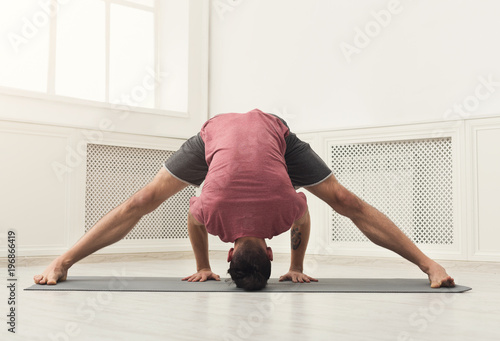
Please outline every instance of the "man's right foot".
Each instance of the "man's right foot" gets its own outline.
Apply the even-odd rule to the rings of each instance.
[[[430,266],[427,272],[431,286],[432,288],[447,287],[455,287],[454,279],[446,273],[446,270],[442,266],[435,262]]]

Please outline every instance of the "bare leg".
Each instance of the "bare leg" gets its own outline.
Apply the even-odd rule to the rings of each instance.
[[[136,193],[126,201],[111,211],[98,221],[73,247],[57,258],[48,266],[42,274],[33,276],[36,284],[55,284],[66,279],[68,269],[75,263],[98,250],[102,248],[118,241],[125,237],[141,218],[142,216],[151,212],[167,199],[187,186],[186,184],[175,178],[166,169],[162,168],[152,181],[147,185]]]
[[[373,242],[378,245],[393,251],[415,264],[424,272],[428,275],[431,287],[450,286],[454,286],[454,280],[448,275],[443,267],[428,257],[385,215],[350,192],[338,182],[332,174],[328,179],[317,185],[305,188],[331,206],[337,212],[351,219],[360,230],[364,234]]]

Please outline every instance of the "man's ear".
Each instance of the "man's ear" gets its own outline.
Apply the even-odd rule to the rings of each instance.
[[[230,262],[232,259],[234,251],[234,248],[230,248],[229,253],[228,251],[227,262]]]
[[[267,247],[266,250],[267,256],[268,256],[270,261],[273,261],[273,252],[271,248],[272,247]]]

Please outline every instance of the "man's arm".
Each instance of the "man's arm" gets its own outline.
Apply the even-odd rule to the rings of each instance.
[[[184,278],[181,280],[186,280],[190,282],[196,282],[198,281],[203,282],[210,279],[220,280],[220,276],[212,272],[211,269],[209,260],[208,235],[206,227],[195,219],[189,211],[188,216],[188,231],[191,244],[195,255],[197,270],[195,274]]]
[[[294,282],[302,282],[319,281],[303,273],[303,264],[310,234],[310,216],[308,210],[303,216],[292,225],[291,230],[291,265],[288,273],[280,277],[280,281],[291,280]]]
[[[188,185],[173,177],[169,172],[162,168],[153,181],[139,191],[126,201],[111,211],[98,221],[95,226],[91,229],[71,248],[62,255],[57,258],[47,267],[43,273],[33,277],[36,284],[55,284],[66,279],[68,269],[75,263],[102,248],[118,241],[125,237],[140,219],[144,215],[151,212],[155,209],[164,201]]]

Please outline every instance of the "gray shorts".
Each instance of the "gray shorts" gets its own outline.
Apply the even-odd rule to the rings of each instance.
[[[309,144],[302,141],[291,131],[285,139],[286,145],[285,159],[289,176],[294,187],[296,188],[312,186],[320,183],[325,180],[332,174],[331,170],[317,154],[312,149]],[[165,161],[164,166],[173,176],[184,182],[199,187],[204,180],[208,171],[208,166],[205,159],[205,145],[199,133],[185,142],[170,158]],[[281,121],[288,127],[285,121],[280,118]]]

